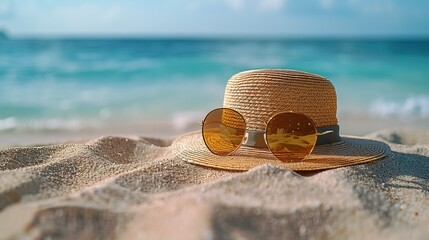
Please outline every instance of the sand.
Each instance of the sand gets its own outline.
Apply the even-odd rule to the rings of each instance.
[[[6,148],[0,151],[0,239],[261,239],[427,239],[429,235],[429,151],[429,132],[384,131],[371,134],[367,137],[385,142],[390,145],[392,151],[387,158],[371,163],[312,173],[299,173],[269,165],[262,165],[246,172],[229,172],[191,165],[176,158],[170,146],[172,140],[155,139],[140,137],[102,137],[88,142],[34,147]]]

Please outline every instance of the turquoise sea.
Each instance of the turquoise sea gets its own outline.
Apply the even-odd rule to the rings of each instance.
[[[259,68],[280,68],[302,70],[325,76],[333,82],[338,93],[339,116],[366,116],[379,119],[403,119],[404,123],[411,119],[429,122],[429,41],[423,40],[286,39],[260,40],[227,39],[10,39],[0,41],[0,132],[62,131],[129,126],[149,126],[162,123],[180,130],[199,120],[211,109],[222,105],[224,87],[229,77],[240,71]]]

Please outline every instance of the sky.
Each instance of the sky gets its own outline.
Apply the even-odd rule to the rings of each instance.
[[[429,37],[429,1],[425,0],[271,0],[143,0],[60,0],[0,0],[0,28],[13,36],[40,36],[101,35],[122,36],[126,35],[161,36],[251,36],[263,37],[268,36],[401,36],[410,36]]]

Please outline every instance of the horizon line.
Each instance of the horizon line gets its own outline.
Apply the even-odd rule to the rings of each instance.
[[[4,33],[5,39],[15,40],[36,39],[45,40],[55,39],[60,40],[100,40],[104,39],[113,40],[139,39],[144,40],[210,40],[416,40],[429,41],[429,35],[352,35],[270,35],[244,34],[238,35],[224,34],[226,35],[212,34],[57,34],[34,34],[12,35],[0,30],[0,33]]]

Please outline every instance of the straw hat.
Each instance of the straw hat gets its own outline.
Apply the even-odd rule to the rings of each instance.
[[[247,170],[258,165],[269,163],[299,171],[308,171],[334,168],[368,162],[384,158],[390,149],[387,145],[381,142],[353,136],[340,136],[338,121],[336,116],[337,108],[337,99],[335,89],[331,82],[324,77],[304,72],[289,70],[254,70],[238,73],[230,78],[226,87],[223,107],[234,109],[244,116],[247,121],[247,130],[265,130],[265,122],[276,113],[288,111],[303,113],[312,119],[319,131],[334,130],[334,142],[318,142],[311,154],[301,161],[289,163],[278,160],[268,149],[258,149],[250,147],[242,146],[235,152],[228,156],[218,156],[210,152],[203,140],[201,131],[192,132],[179,137],[172,144],[173,149],[179,158],[190,163],[217,168],[233,170]]]

